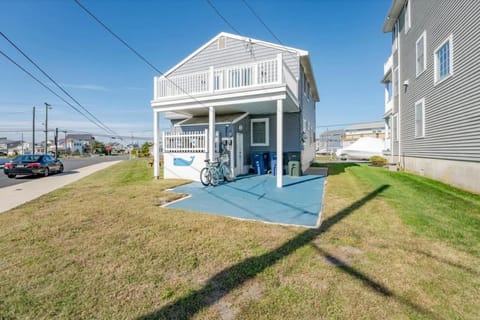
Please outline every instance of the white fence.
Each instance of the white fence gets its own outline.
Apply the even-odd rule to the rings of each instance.
[[[168,153],[203,153],[208,151],[208,130],[203,131],[179,132],[163,132],[162,135],[163,148],[163,152]]]

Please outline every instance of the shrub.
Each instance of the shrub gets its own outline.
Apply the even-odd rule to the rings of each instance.
[[[384,158],[379,156],[374,156],[369,159],[372,165],[377,166],[385,166],[387,163],[387,159]]]

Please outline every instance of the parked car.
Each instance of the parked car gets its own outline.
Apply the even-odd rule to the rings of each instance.
[[[63,163],[59,160],[49,155],[41,154],[24,154],[26,155],[21,155],[8,162],[4,164],[4,173],[10,178],[14,178],[18,175],[38,175],[47,176],[51,173],[59,173],[63,172],[64,168]]]
[[[4,164],[12,160],[9,158],[0,158],[0,169],[4,167]]]

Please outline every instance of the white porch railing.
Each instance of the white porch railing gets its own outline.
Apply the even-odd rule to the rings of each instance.
[[[222,68],[211,68],[205,71],[176,76],[172,76],[167,79],[163,76],[155,79],[155,99],[193,95],[205,93],[214,93],[220,91],[261,86],[271,84],[278,84],[285,83],[290,87],[291,91],[297,95],[298,87],[297,79],[287,66],[282,60],[281,55],[276,58],[248,64],[231,66]]]
[[[162,135],[163,148],[163,152],[169,153],[201,153],[209,151],[207,145],[208,138],[208,130],[203,131],[179,132],[163,132]]]

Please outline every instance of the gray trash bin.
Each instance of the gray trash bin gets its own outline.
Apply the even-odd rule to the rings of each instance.
[[[301,176],[301,174],[300,161],[289,161],[288,164],[288,174],[291,176]]]

